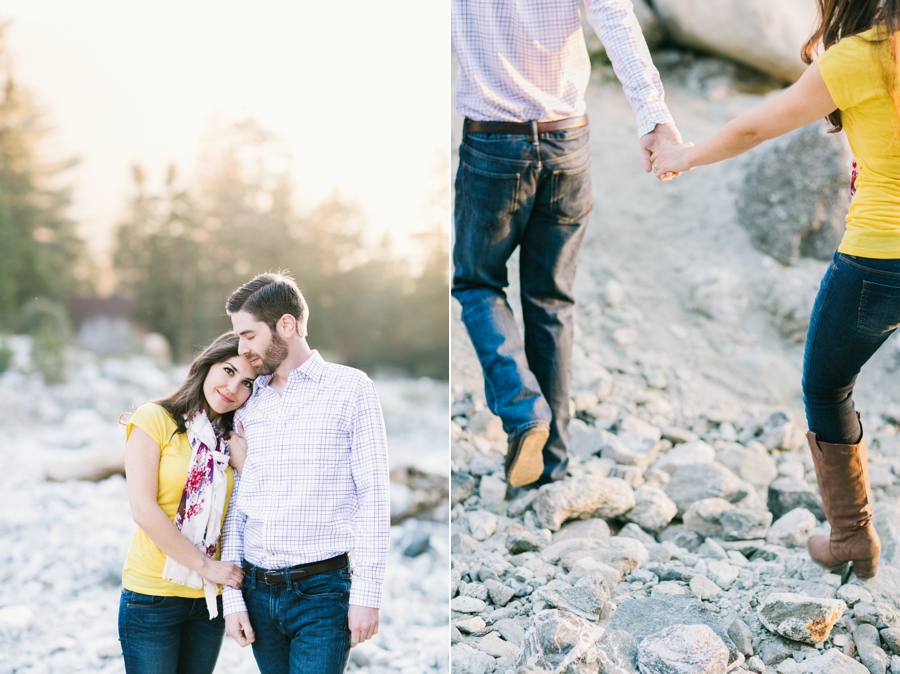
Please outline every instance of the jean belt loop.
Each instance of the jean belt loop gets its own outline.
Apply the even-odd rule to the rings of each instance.
[[[530,121],[533,139],[533,142],[536,146],[539,145],[538,126],[538,122],[534,120]]]
[[[285,567],[284,571],[285,583],[286,589],[292,589],[292,582],[290,570],[290,567]]]
[[[464,120],[462,132],[462,141],[465,142],[467,135],[468,118],[464,118]]]

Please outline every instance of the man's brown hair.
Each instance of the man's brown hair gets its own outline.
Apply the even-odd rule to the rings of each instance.
[[[287,313],[297,320],[297,332],[300,337],[307,337],[308,305],[294,280],[286,270],[275,272],[267,272],[257,276],[232,293],[226,303],[226,311],[231,314],[241,311],[249,312],[256,320],[266,323],[274,333],[277,322]]]

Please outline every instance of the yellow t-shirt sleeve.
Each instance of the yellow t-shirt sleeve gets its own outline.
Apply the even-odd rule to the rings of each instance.
[[[136,410],[126,426],[126,439],[130,438],[134,426],[142,430],[162,448],[168,441],[176,427],[173,421],[164,408],[154,403],[145,403]]]
[[[872,42],[874,36],[871,30],[864,35],[858,35],[846,38],[833,45],[817,58],[816,62],[831,96],[838,108],[843,111],[852,108],[873,97],[884,93],[885,85],[880,75],[881,69],[873,66],[881,52],[880,45]]]

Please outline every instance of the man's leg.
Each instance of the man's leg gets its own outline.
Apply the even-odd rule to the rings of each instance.
[[[281,604],[281,621],[286,632],[290,637],[290,674],[342,674],[348,665],[351,635],[348,626],[349,595],[351,583],[350,569],[341,569],[294,582],[292,588],[286,591]]]
[[[460,164],[456,180],[454,220],[455,228],[453,294],[462,306],[462,317],[484,372],[486,397],[489,408],[502,419],[504,430],[512,437],[531,427],[551,422],[551,413],[537,380],[529,368],[522,339],[504,290],[508,284],[507,261],[517,247],[533,201],[535,179],[532,147],[528,136],[497,139],[481,134],[470,134],[460,147]]]
[[[544,449],[544,479],[561,479],[566,474],[573,333],[574,282],[578,256],[589,220],[592,201],[588,128],[541,135],[540,151],[544,167],[534,208],[520,244],[520,280],[525,331],[525,351],[529,367],[537,379],[552,412],[549,438]]]
[[[280,598],[285,594],[285,586],[268,586],[264,583],[251,580],[250,576],[245,576],[243,594],[255,636],[252,646],[254,657],[261,674],[290,674],[290,654],[291,644],[289,636],[284,633],[278,611]]]

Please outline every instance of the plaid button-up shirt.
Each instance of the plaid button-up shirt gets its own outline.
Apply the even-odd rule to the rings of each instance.
[[[462,115],[476,121],[550,121],[583,115],[586,110],[585,95],[591,69],[579,16],[578,0],[542,0],[533,2],[509,0],[451,0],[451,25],[452,45],[459,62],[456,97],[457,110]],[[634,12],[631,0],[585,0],[587,17],[604,46],[636,116],[640,136],[649,132],[659,123],[673,122],[665,103],[663,88]]]
[[[283,395],[268,385],[272,376],[257,377],[251,397],[234,419],[242,424],[249,452],[225,522],[221,559],[240,565],[242,559],[268,570],[325,560],[349,551],[354,572],[349,600],[351,604],[379,608],[390,534],[389,481],[385,429],[373,382],[359,370],[325,362],[315,350],[307,361],[290,373]],[[240,591],[225,586],[223,593],[224,614],[247,610]]]

